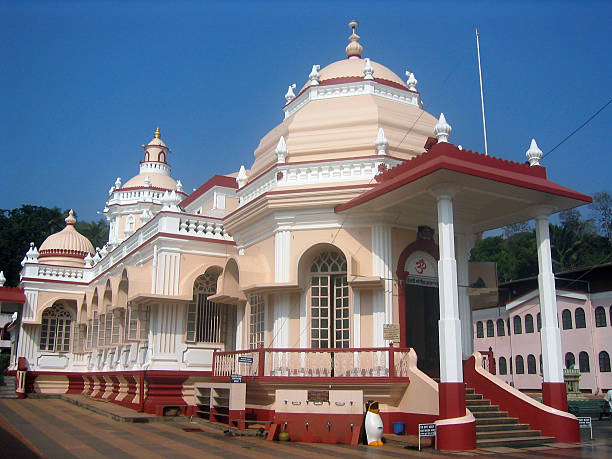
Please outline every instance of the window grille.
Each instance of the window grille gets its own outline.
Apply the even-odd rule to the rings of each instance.
[[[595,317],[596,327],[606,327],[607,323],[605,311],[603,307],[600,306],[595,309]]]
[[[487,337],[494,337],[494,324],[492,320],[488,320],[486,324],[487,328]]]
[[[88,329],[87,325],[83,324],[77,324],[73,322],[73,353],[81,353],[85,351],[86,339],[89,335],[88,334]]]
[[[516,370],[516,374],[524,374],[524,360],[522,356],[519,355],[515,357],[516,363],[515,368]]]
[[[568,309],[564,309],[562,312],[562,326],[564,330],[571,329],[573,328],[572,321],[571,313]]]
[[[599,358],[600,372],[609,372],[611,371],[610,362],[610,358],[608,352],[602,350],[599,354]]]
[[[527,314],[525,317],[525,332],[528,333],[534,333],[534,328],[533,317],[531,314]]]
[[[147,341],[148,337],[150,312],[149,306],[129,304],[125,316],[125,320],[124,333],[126,341]]]
[[[505,336],[505,327],[504,322],[502,319],[498,319],[496,323],[497,329],[497,335],[501,337]]]
[[[484,332],[483,323],[480,321],[478,321],[476,325],[477,333],[477,338],[484,338]]]
[[[346,271],[346,259],[341,253],[333,251],[324,251],[314,259],[310,271],[312,275],[310,293],[310,300],[311,348],[327,348],[331,347],[346,348],[350,346],[349,292]]]
[[[589,373],[590,371],[590,367],[589,356],[587,352],[583,351],[579,353],[579,369],[581,373]]]
[[[507,363],[505,357],[500,357],[499,360],[499,374],[502,375],[506,375],[507,373]]]
[[[105,345],[105,332],[106,318],[106,314],[100,314],[98,317],[98,330],[97,343],[97,347],[104,347]]]
[[[537,371],[536,366],[536,360],[534,355],[530,354],[529,354],[527,358],[527,364],[528,374],[536,374]]]
[[[264,328],[265,306],[265,302],[263,297],[258,295],[250,295],[249,304],[250,304],[249,317],[249,348],[254,349],[263,346],[264,342]]]
[[[70,349],[70,339],[72,327],[71,324],[71,316],[70,312],[66,310],[62,304],[55,304],[43,312],[42,318],[40,340],[40,351],[59,352],[68,352]]]
[[[227,319],[228,309],[226,305],[222,305],[209,301],[208,297],[215,294],[218,275],[207,273],[195,279],[193,294],[193,301],[188,305],[186,342],[195,342],[224,343],[227,324]]]
[[[521,317],[519,316],[515,316],[513,319],[514,330],[514,334],[521,334],[522,332],[522,326]]]
[[[586,322],[584,309],[579,307],[575,311],[575,315],[576,329],[582,328],[586,328]]]
[[[565,354],[565,365],[566,369],[571,369],[575,364],[575,357],[573,353],[571,352],[569,352]]]

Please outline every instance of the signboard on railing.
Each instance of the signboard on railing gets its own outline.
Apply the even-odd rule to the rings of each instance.
[[[419,452],[421,448],[421,438],[424,437],[436,437],[436,424],[434,423],[430,423],[426,424],[420,424],[418,425],[419,431]]]
[[[383,338],[384,340],[393,341],[399,341],[400,339],[400,329],[399,325],[391,324],[384,324],[383,327]]]
[[[232,374],[230,377],[230,382],[233,383],[242,383],[242,375],[238,374]]]
[[[241,363],[253,363],[253,357],[245,356],[238,356],[238,362]]]
[[[591,440],[593,439],[592,430],[592,421],[590,416],[588,417],[577,417],[577,418],[579,422],[579,428],[589,428],[590,430],[590,436]]]

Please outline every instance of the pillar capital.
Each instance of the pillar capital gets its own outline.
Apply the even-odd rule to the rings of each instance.
[[[534,219],[546,219],[550,217],[550,216],[558,211],[556,207],[549,205],[541,205],[539,206],[535,206],[529,209],[530,213]]]
[[[452,199],[455,195],[460,189],[460,187],[454,184],[450,183],[440,183],[442,184],[435,185],[428,189],[428,192],[438,200],[443,199]]]

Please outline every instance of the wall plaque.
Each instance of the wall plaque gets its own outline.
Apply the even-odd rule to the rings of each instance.
[[[329,391],[313,390],[308,390],[307,397],[308,401],[311,402],[329,402]]]

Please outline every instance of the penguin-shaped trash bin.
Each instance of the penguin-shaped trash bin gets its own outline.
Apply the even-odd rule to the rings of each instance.
[[[370,446],[382,446],[383,424],[382,419],[379,413],[379,405],[377,401],[368,401],[366,404],[366,409],[364,427],[367,444]]]

